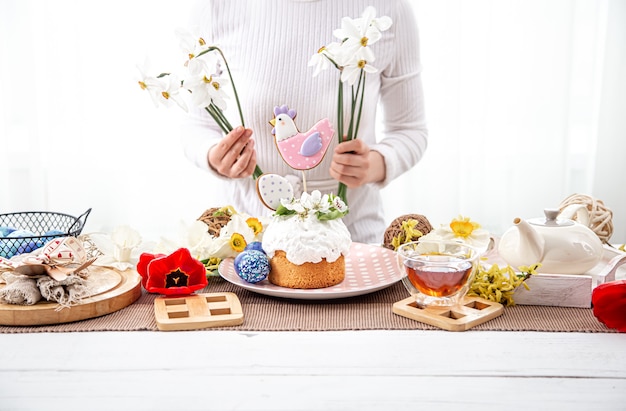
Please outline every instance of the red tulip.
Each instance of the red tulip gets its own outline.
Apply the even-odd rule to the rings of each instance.
[[[204,265],[199,261],[192,257],[188,249],[181,248],[169,255],[144,253],[140,255],[139,261],[137,265],[137,271],[142,277],[142,285],[148,292],[166,295],[188,295],[197,290],[204,288],[207,284],[206,270]]]
[[[594,289],[592,293],[592,300],[593,312],[597,319],[608,327],[622,332],[626,332],[626,280],[619,280],[601,284]]]

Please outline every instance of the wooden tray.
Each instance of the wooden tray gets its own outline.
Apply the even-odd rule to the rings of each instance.
[[[504,306],[498,303],[475,297],[465,297],[461,304],[455,307],[435,307],[419,308],[415,301],[413,296],[394,303],[393,308],[393,313],[450,331],[464,331],[497,317],[503,313]]]
[[[135,302],[141,295],[141,278],[137,272],[133,270],[119,271],[108,267],[89,266],[89,284],[93,291],[91,296],[83,299],[80,303],[65,308],[54,302],[41,301],[34,305],[27,306],[8,304],[0,304],[0,325],[19,326],[47,325],[65,323],[88,319],[108,314],[119,310]]]
[[[162,331],[185,330],[199,329],[203,328],[238,325],[242,324],[244,319],[241,304],[236,294],[229,292],[207,293],[178,297],[156,297],[154,305],[157,327]]]
[[[619,278],[624,278],[626,270],[626,253],[604,244],[603,254],[599,263],[586,273],[576,274],[561,274],[539,273],[532,276],[525,281],[529,289],[519,286],[513,296],[516,305],[537,305],[582,308],[591,308],[591,296],[594,288],[603,283],[616,280],[616,276],[619,272]],[[487,263],[492,264],[496,263],[503,268],[506,264],[496,252],[492,251],[488,256]]]

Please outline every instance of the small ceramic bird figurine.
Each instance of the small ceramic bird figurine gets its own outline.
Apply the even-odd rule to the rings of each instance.
[[[334,131],[328,119],[323,119],[318,122],[308,131],[303,133],[299,132],[295,124],[294,119],[296,115],[296,110],[290,109],[285,105],[274,107],[274,113],[275,117],[270,122],[274,128],[272,132],[275,138],[275,142],[282,159],[292,168],[298,170],[308,170],[318,165],[323,158],[330,144]]]

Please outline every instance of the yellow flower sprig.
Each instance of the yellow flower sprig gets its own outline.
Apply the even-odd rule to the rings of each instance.
[[[401,227],[402,231],[396,236],[392,240],[391,244],[394,248],[394,250],[397,250],[399,246],[411,241],[413,241],[423,235],[423,233],[415,227],[418,225],[418,221],[414,219],[409,219],[402,222]]]
[[[518,286],[523,285],[526,289],[530,289],[525,282],[530,276],[536,274],[536,270],[542,265],[539,262],[529,267],[525,266],[518,267],[521,273],[516,273],[509,265],[501,269],[497,264],[493,264],[487,271],[482,264],[479,264],[478,271],[471,285],[467,295],[483,298],[492,301],[500,303],[506,306],[511,306],[515,305],[513,295]]]

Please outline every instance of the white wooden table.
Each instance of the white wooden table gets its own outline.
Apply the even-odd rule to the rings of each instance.
[[[162,332],[98,332],[0,335],[0,410],[371,410],[626,410],[626,334],[593,333],[398,331],[246,332],[222,331]]]

